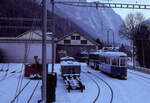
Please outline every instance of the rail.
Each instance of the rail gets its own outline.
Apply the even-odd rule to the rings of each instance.
[[[10,103],[14,103],[16,99],[22,92],[29,84],[31,81],[30,79],[25,85],[14,98]]]
[[[98,92],[96,97],[93,102],[93,103],[97,103],[96,102],[98,99],[100,95],[100,87],[97,82],[88,75],[87,75],[96,85],[98,89]],[[87,74],[87,72],[85,72],[81,71],[86,74]],[[88,74],[89,74],[90,73],[88,73]]]
[[[96,77],[101,80],[104,84],[106,84],[109,89],[110,89],[111,95],[110,103],[112,103],[114,95],[113,97],[113,91],[111,87],[106,81],[95,74],[90,72],[87,72],[90,74]]]
[[[40,81],[39,79],[30,97],[28,101],[26,102],[29,103],[30,103],[30,101],[32,98],[37,88]]]

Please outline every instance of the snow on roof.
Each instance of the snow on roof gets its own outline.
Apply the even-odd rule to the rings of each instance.
[[[118,56],[116,57],[123,56],[127,56],[127,54],[123,52],[117,52],[110,51],[106,52],[102,52],[98,55],[102,56],[111,57]]]
[[[63,61],[59,64],[61,64],[61,66],[80,66],[80,63],[75,61]]]
[[[59,50],[58,53],[68,53],[64,50]]]
[[[93,54],[97,55],[101,53],[103,51],[101,50],[96,50],[98,51],[91,52],[88,54]]]
[[[83,51],[79,54],[88,54],[88,52],[87,51]]]
[[[45,34],[49,35],[52,35],[52,32],[48,32]]]
[[[69,60],[67,59],[72,60],[76,60],[72,57],[67,56],[65,57],[60,58],[60,60]]]

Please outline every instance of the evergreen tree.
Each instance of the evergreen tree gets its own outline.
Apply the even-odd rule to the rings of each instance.
[[[135,38],[136,52],[137,59],[141,66],[145,67],[150,68],[150,62],[149,64],[150,58],[150,47],[149,49],[150,42],[149,38],[150,34],[150,29],[148,28],[150,28],[148,23],[144,22],[142,23],[138,26],[137,27],[134,31],[135,31]]]
[[[96,42],[99,44],[98,49],[102,49],[103,45],[103,44],[98,37],[96,40]]]

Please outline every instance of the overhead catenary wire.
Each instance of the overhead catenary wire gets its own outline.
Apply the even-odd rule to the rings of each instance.
[[[22,84],[23,80],[23,76],[22,76],[24,64],[22,64],[21,70],[21,74],[19,78],[18,84],[17,85],[15,97],[17,94],[21,89]],[[27,53],[25,53],[24,62],[25,64],[26,60],[27,55],[28,56],[30,49],[27,49]],[[30,34],[29,39],[30,41],[32,37],[32,34]],[[16,103],[18,103],[18,99],[19,95],[18,96],[16,99]],[[25,42],[28,43],[28,40]],[[19,85],[20,85],[20,86],[19,87]]]
[[[19,93],[16,92],[16,94],[15,97],[12,102],[15,102],[16,99],[16,103],[18,103],[18,98],[19,98],[19,96],[23,90],[20,90],[22,85],[22,81],[23,81],[23,75],[21,79],[21,75],[20,76],[16,91],[18,91]],[[32,45],[28,44],[28,41],[32,40],[33,34],[32,32],[30,33],[29,39],[26,41],[25,45],[26,45],[27,51],[25,52],[25,56],[24,56],[24,63],[26,63],[27,60],[27,57],[28,57],[29,53],[31,47],[30,47]],[[35,14],[35,16],[34,19],[25,19],[25,20],[33,21],[33,23],[32,23],[32,28],[30,28],[31,30],[35,30],[34,26],[36,25],[36,22],[41,21],[42,21],[36,18],[37,15]],[[15,19],[14,18],[11,18],[9,20],[22,20],[22,18],[21,19],[17,19],[17,18]],[[21,71],[22,72],[23,69],[23,64],[22,64],[22,70]],[[5,18],[0,18],[0,19],[5,19]],[[35,22],[35,25],[34,25]],[[20,91],[22,91],[20,92]],[[7,19],[7,18],[6,18]],[[40,27],[39,27],[40,28]],[[29,84],[29,83],[28,83]],[[19,86],[20,85],[20,86]],[[18,89],[19,88],[19,89]]]
[[[70,6],[80,6],[80,7],[88,7],[88,6],[85,5],[72,5],[72,4],[64,4],[64,5],[70,5]],[[103,7],[103,6],[99,6],[99,4],[95,3],[95,6],[89,6],[89,7]],[[133,7],[135,7],[133,6]],[[124,8],[122,7],[122,8]],[[145,6],[144,7],[145,7]],[[118,8],[118,7],[117,7]],[[134,9],[135,9],[135,8]]]
[[[27,50],[25,54],[24,60],[24,64],[23,64],[24,66],[27,61],[29,62],[28,59],[27,59],[31,48],[31,44],[32,42],[29,44],[28,43],[30,40],[31,42],[33,37],[33,33],[31,32],[30,31],[30,35],[29,38],[26,42],[27,48]],[[36,26],[36,22],[33,22],[32,25],[31,31],[33,30],[35,30],[33,28],[35,24]],[[22,84],[23,78],[23,77],[22,75],[21,83],[19,89],[20,92]],[[18,95],[17,102],[15,103],[18,103],[18,99],[19,97]],[[35,14],[35,20],[37,18]]]
[[[23,73],[23,69],[24,65],[27,61],[27,58],[29,54],[30,48],[30,44],[27,43],[31,40],[32,40],[33,34],[32,32],[31,32],[28,39],[26,40],[25,45],[27,45],[27,51],[25,51],[24,62],[24,64],[22,64],[21,71],[21,73]],[[21,89],[23,80],[23,76],[21,75],[20,75],[18,84],[16,89],[16,93],[15,97],[17,94]],[[16,103],[18,103],[19,94],[16,98]],[[32,27],[34,26],[34,21],[32,24]],[[20,86],[19,87],[19,85],[20,85]],[[14,99],[14,101],[15,101],[15,100]],[[32,28],[31,28],[31,29],[32,29]]]
[[[27,21],[38,22],[42,22],[41,18],[19,18],[5,17],[0,17],[0,20],[4,20],[13,21]],[[53,20],[49,19],[46,21],[50,22]]]
[[[120,3],[108,3],[94,2],[79,2],[81,1],[77,2],[63,1],[56,1],[53,3],[58,4],[71,6],[82,7],[94,7],[99,8],[97,7],[104,8],[118,8],[133,9],[150,9],[150,5],[144,4],[134,4]]]

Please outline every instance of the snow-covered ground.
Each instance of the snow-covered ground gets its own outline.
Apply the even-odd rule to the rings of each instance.
[[[105,80],[111,87],[113,91],[113,103],[149,103],[150,101],[149,90],[150,92],[150,79],[144,78],[140,76],[133,74],[134,73],[150,78],[150,75],[144,74],[139,72],[131,71],[133,70],[128,70],[128,75],[127,80],[120,80],[116,78],[112,78],[98,71],[93,70],[89,67],[86,64],[82,63],[82,71],[86,72],[89,71],[94,74]],[[58,80],[57,79],[56,98],[56,103],[93,103],[93,101],[96,97],[98,93],[98,89],[96,84],[94,83],[92,79],[93,79],[97,82],[99,87],[100,87],[100,95],[96,103],[109,103],[111,94],[109,88],[99,79],[94,76],[82,72],[81,75],[81,80],[85,86],[85,89],[82,94],[79,90],[71,90],[70,94],[65,88],[64,83],[64,82],[61,77],[60,72],[60,64],[55,64],[55,71],[57,72],[57,76]],[[17,85],[20,75],[24,74],[20,72],[23,66],[22,64],[0,64],[0,98],[0,103],[10,103],[10,102],[15,96]],[[18,99],[18,103],[26,103],[30,96],[33,89],[38,81],[32,80],[29,84],[20,95]],[[41,84],[41,80],[40,83],[37,88],[34,95],[30,102],[31,103],[37,103],[38,100],[41,99],[41,88],[40,90]],[[26,78],[25,78],[23,78],[22,87],[30,80]],[[51,66],[49,64],[49,71],[51,70]]]

